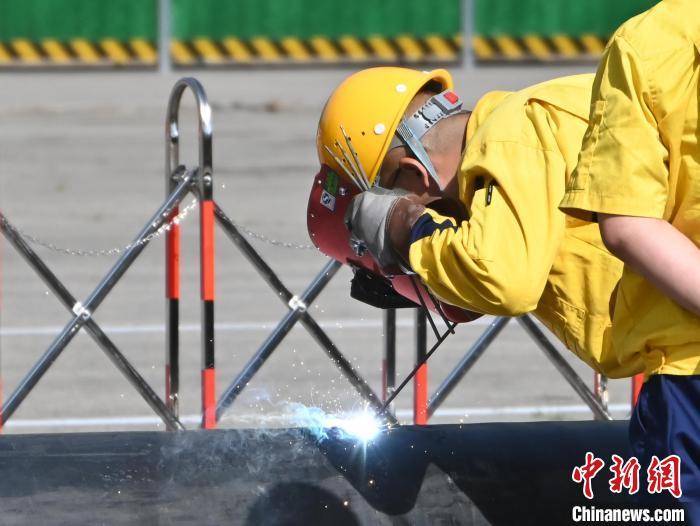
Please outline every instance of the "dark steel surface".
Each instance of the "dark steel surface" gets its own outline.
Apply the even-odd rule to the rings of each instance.
[[[35,524],[50,525],[117,524],[294,525],[396,525],[429,526],[437,525],[514,526],[569,524],[572,505],[588,505],[579,485],[570,482],[572,468],[582,463],[586,451],[591,451],[608,460],[613,452],[627,458],[626,422],[586,422],[404,426],[386,432],[365,447],[337,436],[334,429],[321,441],[304,429],[215,430],[208,431],[26,435],[10,435],[0,438],[0,521],[4,525]],[[607,487],[607,476],[594,479],[595,507],[631,506],[624,495],[612,494]]]

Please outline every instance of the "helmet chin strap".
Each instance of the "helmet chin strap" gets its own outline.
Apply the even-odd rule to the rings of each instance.
[[[467,113],[467,110],[462,109],[462,101],[451,89],[433,96],[420,108],[409,117],[402,118],[396,130],[396,134],[388,150],[404,145],[425,168],[441,190],[444,189],[433,164],[421,141],[425,134],[442,119],[452,116]],[[375,185],[378,186],[379,178],[375,179]]]

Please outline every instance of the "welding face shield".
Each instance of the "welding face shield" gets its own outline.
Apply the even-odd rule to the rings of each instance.
[[[417,307],[420,302],[413,279],[398,269],[382,269],[369,253],[363,252],[362,247],[352,243],[350,234],[345,225],[344,218],[348,206],[359,190],[342,179],[327,166],[323,165],[313,181],[307,208],[307,225],[310,237],[315,246],[324,254],[352,268],[354,272],[351,294],[354,298],[379,308],[400,308]],[[418,289],[427,307],[437,313],[440,307],[449,320],[460,323],[473,320],[480,315],[438,301],[439,307],[419,283]],[[448,208],[454,208],[454,203],[448,204],[447,200],[439,199],[434,205],[445,207],[443,213],[449,212]]]

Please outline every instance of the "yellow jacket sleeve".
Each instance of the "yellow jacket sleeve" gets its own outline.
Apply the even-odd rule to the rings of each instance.
[[[457,224],[454,219],[441,216],[430,209],[417,221],[411,232],[410,266],[439,298],[451,304],[482,313],[497,315],[518,315],[534,310],[542,293],[564,230],[565,220],[557,205],[564,191],[564,162],[559,153],[516,142],[494,141],[475,145],[465,156],[460,176],[475,184],[468,220]]]
[[[668,152],[660,137],[655,112],[655,90],[645,69],[645,63],[623,36],[616,36],[607,49],[597,73],[593,88],[589,126],[584,138],[578,164],[561,206],[568,211],[580,210],[613,214],[662,218],[665,210],[668,194]]]

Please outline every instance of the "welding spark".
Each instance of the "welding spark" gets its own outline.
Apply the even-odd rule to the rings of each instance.
[[[374,439],[385,425],[373,413],[366,409],[364,411],[340,415],[331,415],[326,413],[318,407],[308,407],[301,404],[293,404],[293,419],[295,423],[309,430],[319,441],[329,438],[329,431],[333,430],[340,435],[340,439],[353,439],[366,444]]]
[[[344,418],[332,417],[327,420],[327,427],[337,428],[350,436],[358,439],[364,443],[371,441],[378,435],[382,427],[382,424],[373,413],[365,411],[364,412],[353,414]]]

